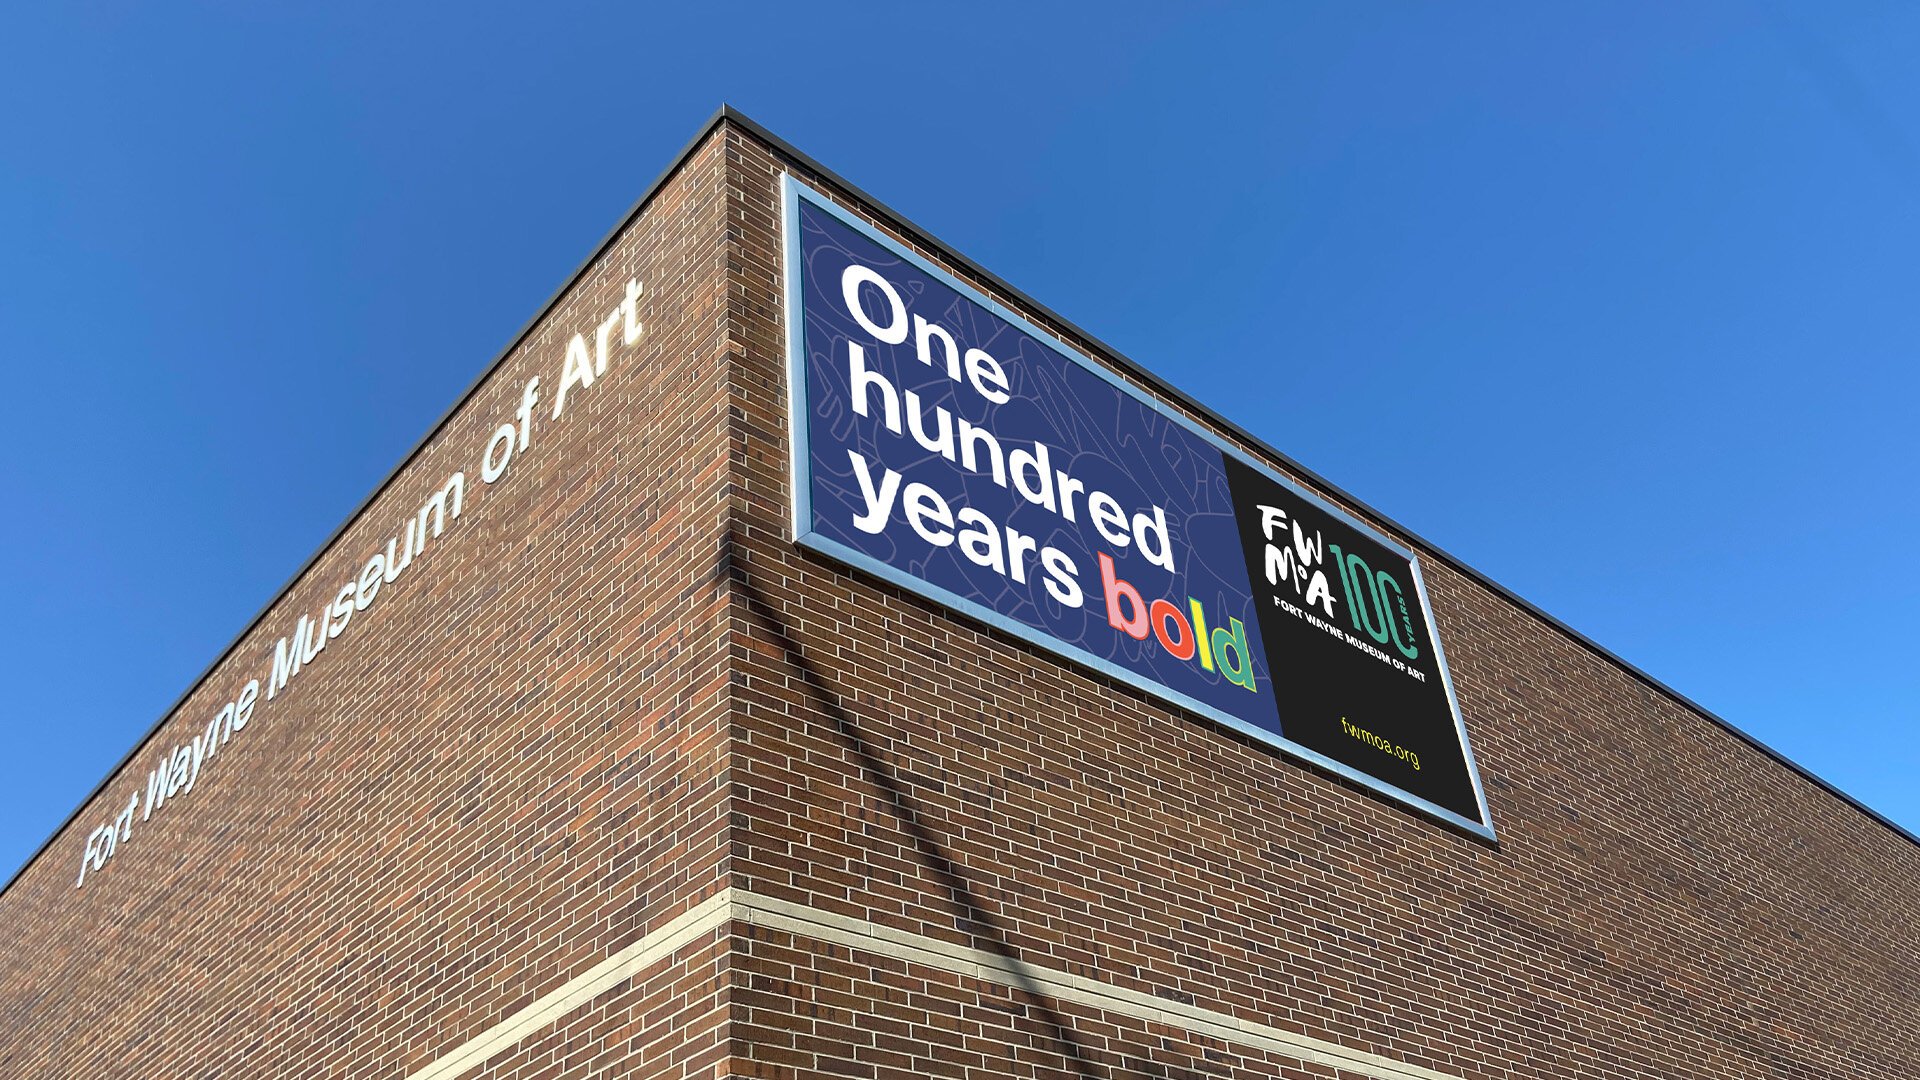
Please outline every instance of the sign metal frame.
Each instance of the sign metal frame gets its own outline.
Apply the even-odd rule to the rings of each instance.
[[[790,449],[791,525],[797,545],[849,565],[1040,648],[1255,739],[1490,842],[1497,842],[1479,769],[1471,747],[1417,555],[1369,525],[1274,470],[1093,359],[1059,341],[1057,337],[897,241],[785,171],[781,176],[783,273]],[[1275,482],[1409,562],[1418,599],[1431,634],[1435,657],[1481,819],[1476,821],[1181,692],[850,547],[813,529],[811,458],[808,427],[807,360],[802,303],[799,210],[801,200],[825,212],[1055,352],[1201,438],[1210,445]]]

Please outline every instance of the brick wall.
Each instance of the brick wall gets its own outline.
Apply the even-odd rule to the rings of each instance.
[[[168,719],[156,735],[0,897],[0,1077],[403,1077],[711,892],[725,856],[726,646],[710,556],[723,529],[728,398],[715,359],[724,329],[724,156],[711,140],[698,150],[466,402]],[[267,676],[276,639],[332,596],[454,470],[468,474],[464,512],[305,670],[203,769],[192,791],[168,802],[76,890],[86,832],[128,800],[164,749],[193,738],[246,678]],[[645,283],[643,337],[588,388],[571,388],[564,416],[550,419],[568,338],[593,328],[635,275]],[[479,457],[496,425],[512,420],[527,379],[543,379],[529,446],[494,485],[481,483]],[[653,1075],[675,1075],[682,1063],[663,1056]],[[713,962],[697,982],[710,997]]]
[[[1501,839],[1498,848],[1456,833],[1254,742],[792,546],[786,515],[777,181],[786,168],[1044,328],[1048,319],[867,209],[782,149],[740,133],[728,187],[741,248],[729,291],[742,323],[744,497],[737,499],[739,615],[738,785],[751,789],[732,867],[736,887],[1301,1033],[1443,1072],[1475,1077],[1920,1076],[1919,848],[1439,558],[1424,559],[1433,605]],[[1085,1071],[1066,1053],[1032,1049],[1024,1058],[1068,1073],[1170,1075],[1216,1068],[1197,1052],[1173,1055],[1161,1071],[1105,1048]],[[989,1053],[977,1075],[1021,1071]]]
[[[1920,1076],[1920,1002],[1908,983],[1920,960],[1920,849],[1437,556],[1422,562],[1501,840],[1497,847],[1433,823],[1334,776],[792,546],[789,513],[777,179],[788,168],[1014,308],[1024,304],[888,222],[750,124],[720,120],[493,372],[0,899],[0,1076],[470,1078],[718,1076],[1728,1077]],[[229,747],[76,890],[85,835],[124,804],[163,750],[191,738],[247,677],[264,677],[275,639],[320,605],[455,468],[471,485],[461,519]],[[647,333],[556,420],[546,418],[569,337],[592,329],[637,275]],[[531,449],[494,485],[478,482],[480,452],[535,374],[543,378]]]

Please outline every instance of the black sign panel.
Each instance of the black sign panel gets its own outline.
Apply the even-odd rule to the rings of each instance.
[[[1284,738],[1467,818],[1480,819],[1479,802],[1413,562],[1270,476],[1230,457],[1225,462],[1249,577],[1257,599],[1261,636],[1275,690]]]

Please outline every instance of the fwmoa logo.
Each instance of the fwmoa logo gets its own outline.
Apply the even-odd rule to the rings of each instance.
[[[1300,520],[1276,505],[1260,504],[1261,530],[1267,542],[1263,563],[1267,582],[1277,590],[1283,582],[1291,585],[1302,607],[1319,607],[1330,621],[1335,619],[1335,609],[1343,598],[1353,631],[1366,634],[1381,646],[1390,642],[1405,659],[1415,660],[1421,657],[1418,634],[1403,586],[1388,569],[1375,570],[1360,554],[1344,552],[1338,544],[1328,544],[1317,528],[1310,533]],[[1334,597],[1326,569],[1329,556],[1342,586],[1341,598]]]
[[[1290,584],[1303,607],[1320,606],[1329,619],[1334,617],[1335,601],[1323,566],[1327,548],[1322,534],[1316,529],[1309,540],[1306,530],[1298,519],[1290,519],[1285,509],[1261,503],[1257,508],[1260,514],[1262,532],[1267,542],[1264,559],[1265,575],[1270,587],[1279,588],[1283,582]]]

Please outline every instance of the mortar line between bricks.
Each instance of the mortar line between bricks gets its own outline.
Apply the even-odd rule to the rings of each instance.
[[[688,944],[736,922],[895,959],[1003,986],[1038,986],[1058,1000],[1300,1060],[1380,1080],[1461,1080],[1456,1076],[1206,1008],[1167,999],[994,953],[730,887],[683,913],[409,1075],[407,1080],[453,1080],[546,1028]]]

